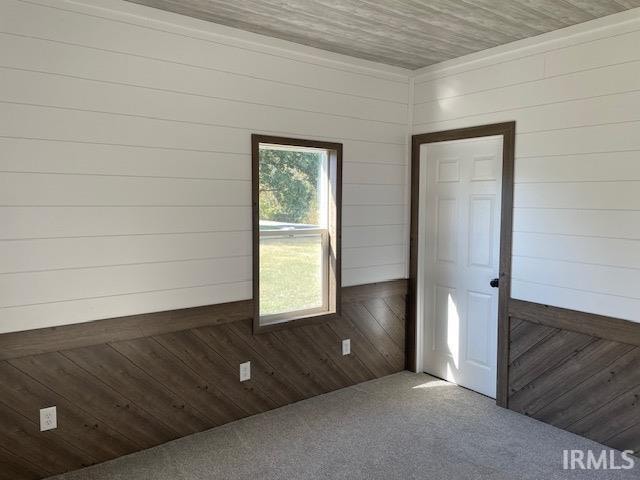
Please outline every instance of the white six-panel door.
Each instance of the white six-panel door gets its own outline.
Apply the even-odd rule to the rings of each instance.
[[[502,136],[428,144],[421,146],[422,198],[421,207],[424,226],[421,239],[422,307],[424,322],[424,371],[495,398],[496,383],[498,289],[490,287],[490,281],[498,277],[502,160]]]

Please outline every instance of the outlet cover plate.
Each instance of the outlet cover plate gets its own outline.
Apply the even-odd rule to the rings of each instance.
[[[57,428],[57,411],[56,406],[40,409],[40,431],[45,431],[55,429]]]
[[[250,362],[247,362],[240,364],[240,381],[243,382],[249,380],[251,375],[250,368]]]
[[[342,341],[342,354],[345,355],[349,355],[351,352],[350,339],[345,339],[343,340]]]

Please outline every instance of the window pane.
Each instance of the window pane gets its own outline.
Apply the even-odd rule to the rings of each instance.
[[[260,239],[260,312],[261,316],[323,307],[323,279],[324,275],[322,238],[319,234],[315,235],[272,237],[264,237]]]
[[[261,144],[259,152],[259,209],[261,230],[308,228],[326,227],[327,205],[326,193],[327,189],[327,152],[323,150],[281,148]]]

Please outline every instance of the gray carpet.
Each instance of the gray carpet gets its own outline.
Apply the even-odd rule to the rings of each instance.
[[[635,479],[640,478],[640,459],[633,470],[581,471],[563,471],[562,466],[562,449],[603,449],[601,445],[518,414],[496,407],[493,400],[422,374],[404,372],[320,396],[191,436],[151,449],[55,478],[62,480],[121,480],[288,479],[442,479],[450,480],[485,479]]]

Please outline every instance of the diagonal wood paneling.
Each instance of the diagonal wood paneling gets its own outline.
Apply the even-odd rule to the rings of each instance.
[[[509,368],[510,373],[509,384],[510,393],[519,390],[546,371],[564,362],[568,361],[570,357],[576,355],[594,339],[586,335],[568,331],[559,331],[539,342],[510,363]]]
[[[136,405],[121,393],[115,390],[93,375],[65,357],[63,351],[30,357],[26,357],[12,360],[9,363],[25,374],[45,385],[67,399],[79,408],[90,413],[97,419],[113,427],[133,443],[138,449],[150,444],[160,444],[176,437],[174,430],[148,413],[143,406]],[[124,425],[126,431],[120,430],[119,425]]]
[[[269,399],[262,391],[247,383],[239,383],[237,377],[237,368],[203,342],[193,333],[193,332],[187,331],[174,332],[154,338],[163,346],[186,364],[199,373],[209,384],[216,385],[236,404],[242,407],[249,415],[275,408],[276,404]]]
[[[2,404],[0,410],[0,437],[3,443],[3,447],[18,458],[26,459],[25,468],[31,463],[50,474],[55,472],[80,468],[95,462],[95,458],[90,453],[80,450],[59,435],[52,431],[40,433],[37,422],[32,418],[28,418],[18,413],[9,406]]]
[[[237,336],[243,339],[248,345],[260,355],[264,357],[270,357],[272,363],[277,370],[282,372],[285,377],[291,379],[295,382],[297,390],[301,392],[305,397],[317,395],[327,390],[322,385],[321,378],[319,379],[312,375],[307,365],[303,363],[297,358],[292,350],[283,343],[272,333],[267,333],[259,335],[253,335],[252,324],[248,321],[242,322],[235,322],[229,326]],[[234,368],[234,381],[237,373],[237,368]],[[273,405],[276,403],[272,401]]]
[[[2,459],[0,465],[0,480],[13,480],[17,478],[22,479],[31,479],[35,480],[46,476],[48,472],[44,469],[23,458],[19,458],[5,449],[0,448],[0,458]]]
[[[209,421],[202,413],[186,403],[182,397],[155,381],[153,377],[134,364],[126,357],[109,345],[96,345],[66,352],[63,354],[81,368],[111,387],[116,391],[124,393],[126,397],[138,405],[143,405],[147,412],[157,418],[172,418],[171,425],[167,425],[174,432],[179,435],[187,435],[205,428]]]
[[[530,316],[540,305],[528,310],[527,320],[511,316],[511,328],[508,408],[618,449],[630,449],[638,453],[640,446],[640,348],[637,344],[620,342],[618,332],[622,329],[628,329],[633,333],[627,336],[630,342],[636,342],[638,325],[619,324],[615,329],[600,328],[598,335],[584,333],[593,331],[593,326],[586,322],[575,327],[582,332],[560,328],[567,325],[567,311],[553,311],[547,306],[536,319]],[[563,318],[562,322],[549,320],[554,316]],[[519,305],[518,309],[524,309],[525,305]]]
[[[404,368],[404,311],[406,280],[343,289],[343,316],[321,324],[294,327],[257,335],[251,332],[250,301],[175,313],[165,312],[130,319],[137,326],[119,331],[118,326],[126,326],[122,319],[107,320],[81,325],[14,334],[0,342],[7,346],[0,365],[0,479],[36,479],[107,460],[240,418],[343,387],[399,371]],[[58,406],[58,429],[39,433],[38,409],[52,405]],[[251,360],[252,379],[239,383],[239,363]],[[345,338],[351,338],[352,355],[342,357],[340,341]],[[176,320],[172,326],[167,318]]]
[[[5,405],[10,405],[19,413],[27,418],[31,418],[44,405],[57,405],[59,409],[58,415],[59,425],[57,434],[61,433],[81,449],[87,451],[96,461],[100,461],[123,455],[135,449],[136,445],[111,427],[57,393],[25,374],[7,362],[0,362],[0,369],[0,401]]]
[[[622,431],[606,440],[607,444],[614,448],[621,450],[629,449],[635,452],[640,452],[640,420],[626,430]]]

